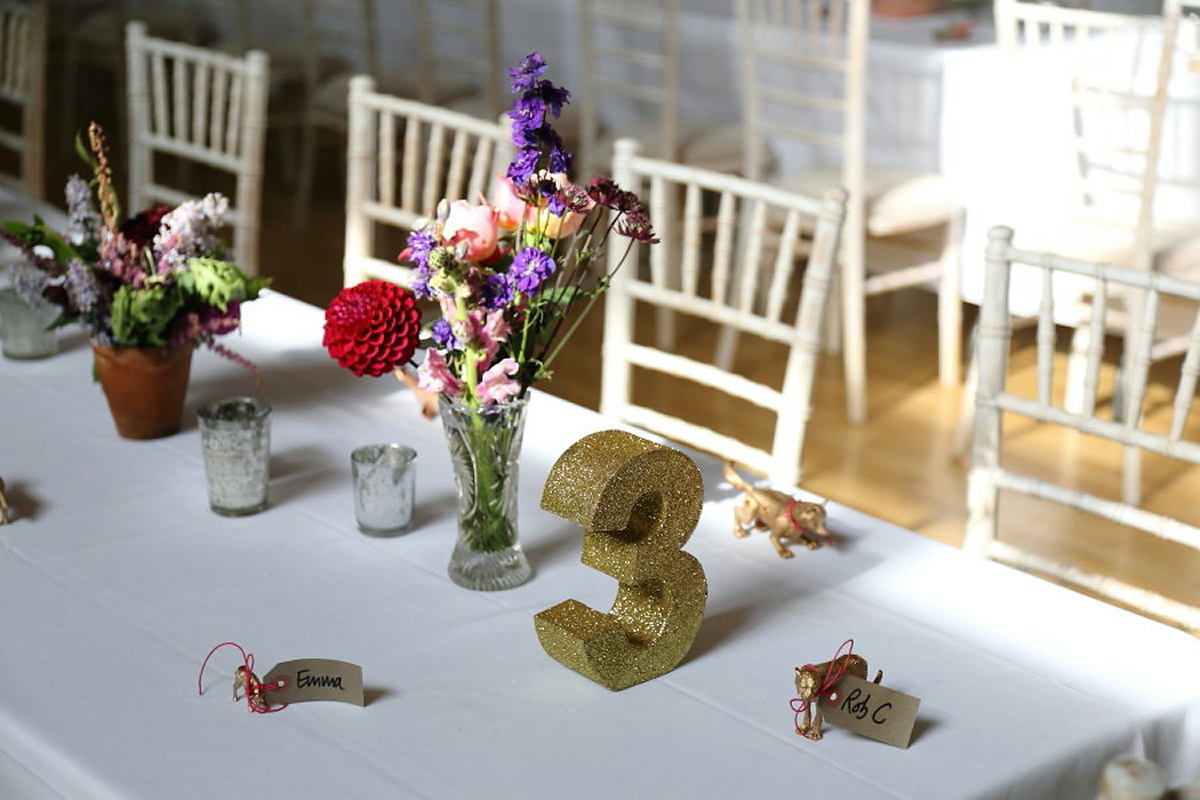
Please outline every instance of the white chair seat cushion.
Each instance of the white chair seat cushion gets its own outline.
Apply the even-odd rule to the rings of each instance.
[[[1133,226],[1108,219],[1084,216],[1072,216],[1056,222],[1053,226],[1028,224],[1015,228],[1014,246],[1095,263],[1132,267]],[[1200,280],[1200,227],[1165,221],[1157,224],[1153,234],[1153,264],[1155,270],[1194,280]],[[1021,264],[1014,264],[1010,279],[1012,290],[1011,309],[1017,316],[1034,316],[1041,294],[1040,271]],[[1055,292],[1057,297],[1068,297],[1072,294],[1087,297],[1092,285],[1089,278],[1059,272],[1055,276]],[[1083,311],[1061,302],[1056,309],[1056,322],[1066,325],[1077,324],[1076,314]],[[1186,332],[1177,330],[1178,321],[1165,312],[1159,321],[1165,335],[1176,336]],[[1109,330],[1121,330],[1120,303],[1114,301],[1109,322]]]
[[[885,167],[868,167],[865,177],[865,225],[868,235],[880,237],[926,228],[945,223],[964,209],[946,180],[938,174],[917,172]],[[828,188],[843,185],[841,169],[833,166],[813,168],[773,182],[782,187],[819,198]]]
[[[1129,267],[1133,266],[1134,232],[1132,225],[1100,217],[1074,216],[1055,221],[1053,226],[1032,224],[1018,227],[1014,244],[1023,249],[1039,250],[1081,260]],[[1171,221],[1157,221],[1152,233],[1153,269],[1195,279],[1200,278],[1200,226]]]

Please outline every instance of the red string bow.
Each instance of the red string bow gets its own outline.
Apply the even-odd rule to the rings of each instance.
[[[243,663],[237,672],[234,691],[234,700],[238,700],[237,691],[239,684],[243,689],[248,711],[256,713],[271,713],[283,710],[288,704],[283,704],[273,708],[262,701],[261,696],[264,691],[282,689],[283,685],[278,682],[267,684],[261,683],[253,671],[254,657],[236,643],[227,641],[213,647],[202,663],[197,682],[198,694],[203,695],[202,677],[205,667],[212,656],[218,649],[227,646],[235,647],[241,654]]]
[[[846,656],[852,655],[853,639],[847,639],[839,647],[830,661],[820,685],[812,698],[804,698],[796,697],[791,699],[790,706],[794,712],[796,727],[799,728],[799,716],[809,709],[810,703],[819,701],[821,697],[828,697],[834,700],[833,693],[834,688],[845,672],[849,659],[844,659],[839,663],[839,658],[843,648],[846,648]],[[800,670],[813,670],[817,666],[812,664],[805,664]]]

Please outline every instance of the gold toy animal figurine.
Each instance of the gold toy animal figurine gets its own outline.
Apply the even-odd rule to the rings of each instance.
[[[822,738],[822,715],[820,703],[823,697],[833,702],[840,699],[835,692],[837,683],[844,675],[849,674],[865,680],[868,670],[867,661],[857,654],[847,653],[824,663],[795,668],[795,685],[798,696],[791,705],[798,715],[802,713],[803,719],[795,724],[795,733],[816,741]],[[873,682],[878,684],[883,677],[880,669]]]
[[[798,500],[780,491],[753,487],[740,476],[731,463],[725,462],[724,473],[726,479],[737,489],[744,493],[741,503],[734,510],[733,534],[737,537],[745,537],[753,530],[768,530],[771,542],[781,558],[792,558],[794,554],[785,546],[784,541],[792,541],[810,550],[820,547],[822,543],[831,544],[831,539],[826,527],[826,511],[824,505]]]
[[[0,477],[0,524],[7,524],[9,521],[9,507],[4,493],[5,485],[3,479]]]
[[[233,686],[233,698],[235,702],[243,698],[239,697],[239,692],[246,698],[248,710],[253,712],[257,708],[266,706],[262,700],[263,686],[258,678],[250,669],[243,665],[236,668]]]

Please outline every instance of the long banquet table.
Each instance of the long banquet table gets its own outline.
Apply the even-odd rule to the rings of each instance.
[[[580,531],[538,507],[540,490],[552,462],[579,436],[611,426],[603,417],[538,391],[532,404],[521,463],[520,520],[536,575],[527,585],[495,594],[462,590],[444,576],[456,526],[450,469],[438,422],[421,418],[412,395],[390,380],[357,379],[337,367],[320,347],[322,312],[275,292],[246,307],[244,330],[226,343],[259,365],[262,379],[204,350],[196,354],[182,433],[152,443],[121,440],[114,433],[82,334],[67,334],[62,354],[39,362],[0,361],[0,466],[17,516],[0,537],[0,798],[198,798],[600,797],[1092,798],[1101,764],[1124,753],[1156,759],[1179,781],[1200,769],[1200,642],[1183,633],[937,543],[833,503],[828,508],[836,546],[779,560],[762,534],[735,540],[730,529],[734,493],[708,459],[699,459],[707,493],[700,523],[687,547],[708,573],[709,599],[697,640],[684,661],[668,675],[615,693],[548,658],[535,636],[532,615],[569,597],[606,611],[615,593],[611,579],[579,563]],[[794,666],[827,659],[849,637],[889,687],[922,698],[911,747],[897,749],[830,726],[819,743],[795,735],[790,704]],[[202,402],[248,392],[273,404],[270,507],[256,516],[231,520],[208,511],[194,411]],[[198,669],[211,647],[229,639],[254,653],[259,668],[301,656],[335,658],[362,665],[368,704],[307,703],[270,714],[249,714],[229,696],[237,654],[218,650],[197,693]],[[365,536],[354,526],[348,460],[352,446],[376,440],[402,440],[418,450],[416,529],[393,539]]]

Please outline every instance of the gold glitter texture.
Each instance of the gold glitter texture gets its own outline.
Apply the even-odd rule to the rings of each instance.
[[[541,507],[583,527],[582,562],[618,580],[617,596],[609,613],[601,613],[575,600],[567,600],[534,616],[539,641],[550,656],[609,689],[619,690],[669,672],[684,658],[702,621],[708,586],[701,566],[694,557],[680,549],[690,537],[700,517],[704,487],[696,465],[684,454],[623,431],[609,430],[587,435],[569,448],[552,467],[542,493]]]

